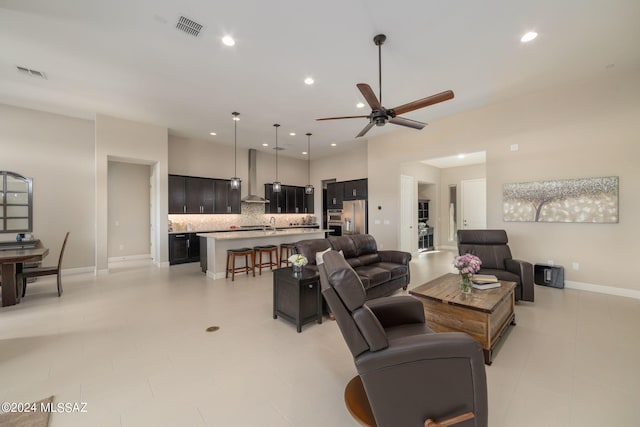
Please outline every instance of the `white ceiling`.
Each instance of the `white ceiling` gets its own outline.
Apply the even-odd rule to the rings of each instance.
[[[451,88],[456,99],[406,114],[408,118],[425,122],[529,92],[594,77],[611,70],[631,69],[640,66],[640,2],[636,0],[536,0],[529,1],[485,0],[434,1],[328,0],[321,2],[294,0],[240,0],[233,2],[194,0],[0,0],[0,103],[91,119],[98,113],[167,126],[171,134],[233,144],[232,110],[242,113],[238,128],[238,145],[263,150],[262,143],[275,144],[274,122],[280,123],[279,144],[287,148],[282,154],[301,158],[307,143],[305,132],[312,132],[312,156],[326,155],[354,144],[354,136],[366,125],[366,119],[316,122],[317,117],[368,114],[369,110],[354,107],[361,99],[355,83],[369,83],[377,93],[377,49],[371,38],[382,32],[389,38],[383,47],[383,105],[389,108]],[[175,24],[182,14],[206,26],[198,38],[176,31]],[[16,72],[17,65],[47,73],[47,81]],[[533,43],[523,44],[518,40],[524,32],[534,29],[540,35]],[[221,44],[220,38],[228,33],[238,41],[232,49]],[[367,137],[399,128],[388,123],[384,128],[372,128]],[[309,75],[317,82],[311,87],[302,82]]]

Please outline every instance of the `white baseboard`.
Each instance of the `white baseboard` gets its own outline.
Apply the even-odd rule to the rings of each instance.
[[[170,265],[171,264],[167,261],[163,262],[155,262],[154,264],[159,267],[164,268],[168,268]]]
[[[133,255],[117,257],[109,257],[108,259],[108,263],[115,262],[141,260],[150,260],[152,259],[150,254],[140,254],[138,255]]]
[[[640,291],[624,288],[620,288],[609,286],[600,285],[582,282],[572,281],[565,281],[565,288],[599,293],[618,296],[628,297],[638,299],[640,299]]]
[[[76,268],[62,269],[61,272],[63,276],[73,275],[84,274],[94,274],[95,270],[95,267],[91,266],[89,267],[82,267]]]

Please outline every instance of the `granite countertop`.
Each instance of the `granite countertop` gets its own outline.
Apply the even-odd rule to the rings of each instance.
[[[198,233],[197,235],[201,237],[212,238],[218,240],[231,240],[242,239],[265,238],[277,236],[303,235],[317,233],[331,232],[334,230],[326,229],[302,229],[299,227],[292,227],[287,229],[281,229],[274,231],[269,229],[265,231],[261,230],[244,230],[232,233],[224,232]]]
[[[207,233],[230,232],[257,231],[263,231],[263,226],[258,226],[254,227],[234,228],[235,229],[226,228],[214,229],[196,230],[186,231],[188,230],[176,231],[171,231],[167,233],[172,234],[197,233]],[[305,228],[318,228],[320,224],[312,224],[310,225],[307,224],[303,225],[298,225],[279,227],[281,226],[276,227],[277,230],[287,230]],[[265,226],[268,231],[270,226]]]

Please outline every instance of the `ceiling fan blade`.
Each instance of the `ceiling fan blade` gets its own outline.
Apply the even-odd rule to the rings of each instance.
[[[356,138],[364,136],[374,125],[374,124],[370,122],[370,123],[367,124],[357,136],[356,134]]]
[[[369,116],[365,115],[361,115],[357,116],[346,116],[336,117],[320,118],[314,119],[317,121],[328,120],[343,119],[362,118],[366,118]]]
[[[399,115],[422,108],[431,105],[439,103],[444,101],[449,100],[454,98],[454,93],[450,90],[448,90],[443,92],[418,100],[390,109],[397,115]]]
[[[422,129],[428,124],[421,122],[401,117],[395,117],[390,119],[389,118],[388,122],[391,123],[398,125],[409,127],[416,129]]]
[[[380,110],[383,108],[380,102],[377,98],[375,94],[369,85],[364,83],[358,83],[357,86],[360,91],[367,102],[373,110]]]

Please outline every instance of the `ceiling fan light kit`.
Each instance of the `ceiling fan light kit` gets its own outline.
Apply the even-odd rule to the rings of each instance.
[[[387,122],[398,125],[418,129],[422,129],[427,125],[425,123],[397,116],[454,98],[454,93],[450,90],[445,91],[431,96],[407,103],[397,107],[389,109],[385,108],[382,104],[382,77],[381,54],[381,46],[386,40],[385,34],[379,34],[374,37],[373,41],[378,48],[379,66],[379,97],[377,97],[371,87],[365,83],[357,83],[357,87],[372,110],[369,115],[332,117],[315,119],[319,121],[326,120],[361,118],[368,118],[369,122],[356,137],[362,137],[374,126],[384,126]]]

